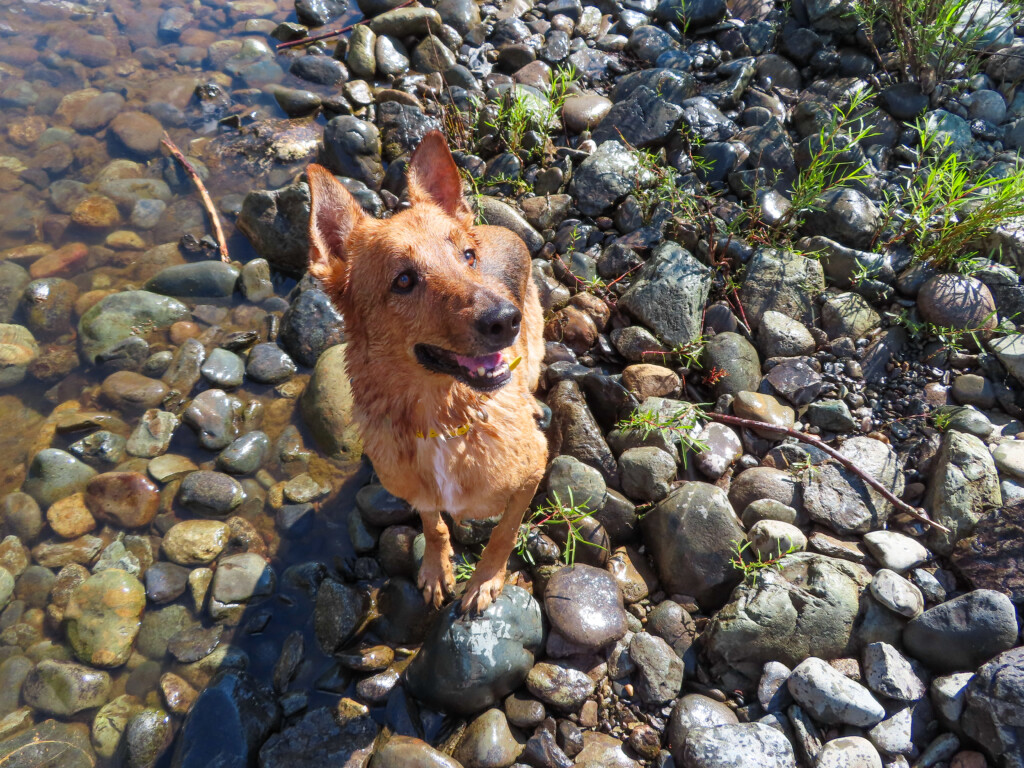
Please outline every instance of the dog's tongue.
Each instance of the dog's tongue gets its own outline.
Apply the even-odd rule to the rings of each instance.
[[[458,364],[462,367],[470,371],[475,373],[478,369],[482,368],[488,371],[495,368],[501,364],[503,358],[501,352],[478,357],[467,357],[456,354],[455,357]]]

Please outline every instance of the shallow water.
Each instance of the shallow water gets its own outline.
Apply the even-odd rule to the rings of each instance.
[[[256,255],[247,241],[232,223],[246,191],[289,184],[311,160],[324,118],[288,122],[267,87],[275,82],[326,93],[330,90],[287,75],[289,58],[267,52],[248,61],[252,50],[277,42],[267,36],[280,22],[295,20],[294,0],[172,2],[17,2],[0,6],[0,264],[9,259],[37,276],[63,277],[78,287],[78,304],[68,329],[39,341],[43,356],[77,348],[72,329],[96,293],[136,288],[165,266],[218,256],[213,251],[181,256],[173,246],[187,233],[199,238],[213,233],[194,186],[162,148],[153,145],[161,129],[196,163],[221,214],[232,259],[243,264]],[[294,542],[279,538],[270,506],[253,504],[243,514],[262,536],[279,584],[273,598],[249,609],[226,638],[249,655],[251,672],[268,682],[285,636],[298,629],[304,633],[306,657],[292,687],[309,692],[331,661],[320,652],[311,630],[310,594],[284,575],[288,566],[316,561],[330,568],[351,558],[344,519],[357,487],[366,481],[366,468],[329,461],[315,454],[307,470],[332,492],[320,502],[312,534]],[[116,412],[100,399],[99,385],[110,372],[85,366],[80,361],[43,382],[31,377],[0,392],[0,495],[19,489],[31,456],[42,447],[65,448],[88,432],[60,432],[53,426],[58,414],[76,409]],[[75,221],[76,202],[100,191],[106,181],[127,178],[155,179],[168,184],[163,213],[147,222],[136,201],[123,199],[103,227]],[[287,425],[298,427],[308,448],[315,447],[299,416],[296,398],[248,381],[235,395],[264,404],[263,428],[273,445]],[[202,304],[197,314],[228,332],[258,328],[265,314],[237,295],[231,300],[185,300],[190,307]],[[160,673],[174,667],[135,657],[126,666],[110,671],[115,680],[112,698],[129,689],[149,705],[162,706],[157,685]],[[211,467],[214,454],[199,447],[190,428],[180,426],[168,452],[188,456],[201,468]],[[192,16],[179,38],[157,30],[164,12],[185,7]],[[40,257],[73,243],[84,244],[74,258],[50,268],[38,267]],[[277,137],[289,127],[288,158],[266,158],[264,136]],[[264,306],[279,312],[295,280],[274,274],[276,297]],[[175,348],[166,331],[147,335],[151,353]],[[127,113],[144,130],[122,129],[134,150],[113,129],[114,122]],[[206,102],[195,98],[196,86],[212,84],[233,97],[221,100],[215,88],[205,90]],[[155,525],[162,531],[179,518],[163,510]],[[45,625],[44,637],[64,645],[64,632]],[[277,468],[277,481],[308,467]],[[119,532],[109,526],[94,533],[111,541]],[[301,384],[310,371],[301,369],[290,385]],[[130,468],[145,472],[146,460],[133,460]],[[94,710],[72,718],[90,724]],[[138,417],[123,416],[130,429]],[[191,607],[187,594],[175,602]],[[114,93],[100,105],[94,97]]]

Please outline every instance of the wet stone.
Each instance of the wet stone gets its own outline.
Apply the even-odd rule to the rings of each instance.
[[[269,439],[265,433],[257,430],[238,437],[219,454],[217,460],[218,465],[222,470],[234,474],[249,474],[256,471],[261,465],[270,448]]]
[[[326,653],[331,654],[343,647],[351,638],[363,620],[367,607],[365,594],[356,588],[331,580],[326,580],[320,586],[317,593],[313,616],[314,631],[321,649]]]
[[[206,629],[200,626],[189,626],[177,632],[168,638],[167,645],[167,651],[178,661],[182,663],[191,663],[207,657],[219,646],[223,631],[223,626],[218,624]]]
[[[133,456],[145,458],[151,458],[160,456],[169,448],[170,442],[179,423],[179,417],[172,413],[156,409],[152,409],[145,412],[129,437],[125,446],[127,453]]]
[[[47,448],[34,455],[29,467],[27,476],[22,489],[41,504],[48,505],[64,497],[83,489],[87,483],[96,473],[92,468],[81,462],[72,455],[61,450]]]
[[[65,612],[68,639],[79,659],[94,666],[109,667],[119,666],[127,660],[140,625],[139,618],[145,605],[145,589],[136,578],[121,570],[106,570],[91,576],[73,592]]]
[[[585,673],[572,668],[546,662],[542,662],[533,666],[526,678],[527,689],[544,703],[563,711],[577,711],[585,700],[594,692],[595,682]]]
[[[26,703],[41,712],[62,717],[68,717],[78,712],[100,706],[106,702],[111,692],[111,681],[108,674],[73,662],[47,659],[38,663],[25,679],[22,690],[22,695]]]
[[[584,648],[597,649],[623,636],[627,628],[621,592],[613,577],[606,571],[586,565],[573,565],[559,570],[549,579],[544,595],[545,610],[552,625],[563,637]]]
[[[69,451],[78,458],[84,461],[109,466],[120,464],[126,456],[126,438],[106,430],[99,430],[69,445]]]
[[[446,609],[430,627],[422,649],[407,669],[407,685],[412,694],[446,711],[464,713],[477,712],[495,703],[522,683],[533,664],[534,655],[542,640],[540,607],[526,591],[513,586],[506,586],[500,597],[478,617],[458,617],[456,604]]]
[[[267,384],[277,384],[287,380],[295,373],[297,369],[294,362],[284,350],[272,343],[265,343],[254,346],[250,351],[246,367],[246,372],[248,376],[258,383]]]
[[[273,593],[276,583],[276,576],[274,571],[263,557],[254,553],[244,553],[223,558],[219,562],[213,578],[211,595],[218,601],[225,604],[244,602],[269,596]]]
[[[242,486],[233,478],[224,473],[202,470],[188,474],[182,481],[178,494],[178,502],[197,514],[224,517],[241,504],[246,496]]]
[[[157,604],[171,602],[184,594],[187,586],[189,570],[179,565],[168,562],[160,562],[154,564],[146,570],[144,579],[147,597],[151,601]]]
[[[166,654],[170,638],[189,626],[191,622],[188,613],[188,609],[181,605],[170,605],[154,610],[148,610],[144,615],[136,642],[136,650],[148,658],[160,661]]]
[[[173,562],[185,566],[203,565],[212,562],[223,550],[229,541],[230,529],[226,524],[219,521],[209,520],[188,520],[176,524],[166,533],[162,542],[163,553]]]
[[[98,475],[90,480],[86,487],[85,501],[91,513],[101,522],[108,522],[126,528],[137,528],[148,524],[156,515],[160,500],[157,486],[144,475],[138,472],[111,472]]]
[[[56,502],[49,507],[46,514],[47,520],[54,532],[63,538],[70,539],[77,538],[93,530],[96,526],[96,521],[86,505],[84,495],[80,492]]]
[[[219,450],[225,448],[237,435],[241,404],[239,400],[219,389],[211,389],[197,394],[183,415],[184,422],[194,429],[201,445],[210,450]]]
[[[243,380],[245,365],[240,357],[234,353],[222,348],[216,348],[210,354],[201,367],[201,374],[215,387],[231,389],[240,386]]]

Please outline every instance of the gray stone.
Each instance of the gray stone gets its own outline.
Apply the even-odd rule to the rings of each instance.
[[[812,520],[827,526],[839,534],[860,533],[884,527],[892,508],[891,504],[854,474],[832,463],[826,463],[807,473],[803,481],[805,507]],[[904,487],[903,472],[895,452],[886,444],[868,437],[854,437],[844,442],[840,448],[840,453],[899,497]]]
[[[381,157],[381,145],[380,134],[375,124],[350,116],[344,115],[331,119],[325,128],[320,158],[324,165],[334,173],[360,181],[376,191],[379,187],[384,175]],[[261,253],[272,263],[272,258]],[[407,9],[411,10],[431,10],[429,9]],[[306,264],[305,257],[302,264]]]
[[[243,362],[237,354],[221,348],[215,348],[201,367],[202,374],[213,386],[223,388],[234,388],[240,386],[243,380],[245,367]]]
[[[1016,615],[1013,605],[1004,594],[990,590],[975,590],[929,609],[907,624],[903,634],[903,643],[908,653],[936,671],[945,672],[974,669],[997,654],[1010,648],[1015,644],[1018,632]]]
[[[811,657],[796,666],[787,683],[790,692],[799,705],[818,721],[828,724],[847,724],[862,727],[868,727],[881,721],[885,716],[885,710],[864,687],[845,676],[820,658]]]
[[[239,506],[247,496],[240,483],[229,475],[219,472],[201,470],[189,474],[182,480],[178,493],[178,502],[196,514],[223,517]]]
[[[911,619],[916,617],[924,611],[924,598],[920,591],[913,583],[890,570],[884,568],[877,571],[870,586],[872,594],[878,602],[891,611]]]
[[[30,463],[21,489],[41,505],[48,506],[59,500],[76,492],[84,490],[89,480],[96,475],[96,471],[67,452],[53,448],[47,448],[35,454]]]
[[[740,574],[731,564],[734,542],[744,540],[743,528],[723,490],[705,483],[689,482],[676,489],[645,516],[642,525],[643,535],[663,587],[672,592],[691,595],[705,608],[717,607],[726,600],[730,591],[740,581]]]
[[[748,320],[753,328],[757,329],[765,311],[771,310],[784,314],[806,325],[813,325],[815,318],[814,298],[825,288],[824,275],[821,264],[817,260],[808,258],[799,253],[775,249],[760,248],[748,264],[740,294]]]
[[[122,291],[104,297],[84,314],[79,322],[78,331],[83,352],[91,362],[95,363],[97,356],[117,343],[151,330],[164,330],[176,321],[188,318],[188,308],[178,300],[146,291]]]
[[[514,586],[506,586],[500,597],[478,617],[459,616],[457,603],[450,606],[432,623],[422,648],[406,671],[408,690],[418,698],[445,711],[456,713],[473,713],[491,706],[520,685],[533,665],[534,655],[542,641],[541,608],[526,591]]]
[[[991,455],[981,440],[974,436],[955,431],[949,431],[944,434],[940,450],[936,457],[923,506],[931,517],[951,530],[948,534],[937,529],[930,530],[926,540],[929,547],[939,554],[948,555],[957,541],[970,535],[987,507],[1001,506],[1002,501],[997,472]]]
[[[362,443],[353,420],[353,404],[350,385],[345,365],[345,355],[346,345],[342,344],[328,348],[320,355],[301,401],[302,416],[320,447],[332,457],[354,460],[362,454]]]
[[[793,748],[784,734],[772,727],[759,723],[740,723],[692,729],[689,734],[682,753],[680,764],[686,768],[723,768],[727,766],[756,765],[766,768],[796,768],[797,764]]]
[[[636,666],[636,688],[638,697],[642,703],[649,706],[664,704],[674,700],[679,694],[683,683],[684,671],[683,661],[666,641],[661,638],[646,632],[639,632],[633,635],[629,645],[629,654]]]
[[[526,686],[530,693],[546,704],[562,711],[577,711],[586,699],[592,695],[597,685],[586,673],[567,666],[540,661],[531,668],[526,678]]]
[[[814,352],[817,343],[803,324],[779,312],[768,310],[763,313],[757,333],[757,337],[761,353],[765,358],[808,355]]]
[[[207,261],[169,266],[163,269],[144,284],[144,289],[154,293],[178,297],[201,298],[221,298],[233,296],[240,272],[237,267],[220,261]]]
[[[726,394],[734,395],[742,391],[757,392],[761,379],[761,368],[756,349],[740,334],[727,332],[717,334],[708,341],[704,348],[702,359],[704,369],[709,371],[717,369],[726,373],[715,383],[715,394],[719,396]]]
[[[183,420],[194,430],[201,445],[210,450],[219,450],[224,448],[237,436],[242,408],[241,402],[237,397],[228,395],[221,389],[209,389],[197,394],[183,414]]]
[[[930,555],[927,549],[914,539],[894,531],[873,531],[864,535],[863,540],[864,545],[879,564],[897,573],[904,573],[928,560]]]
[[[574,170],[571,185],[571,191],[581,212],[590,216],[598,216],[607,212],[622,198],[634,190],[640,170],[637,158],[623,143],[613,140],[604,142]]]
[[[622,637],[627,631],[626,617],[621,590],[608,572],[588,565],[578,564],[559,569],[548,581],[544,594],[544,606],[551,625],[560,635],[576,645],[586,649],[598,649]]]
[[[800,663],[809,656],[831,659],[856,653],[855,623],[861,608],[862,595],[872,577],[862,565],[811,553],[797,553],[782,559],[779,570],[765,569],[755,580],[741,583],[729,601],[713,619],[705,635],[707,653],[715,670],[735,670],[753,684],[760,678],[764,664],[770,661],[779,661],[790,666]]]
[[[966,735],[979,743],[993,761],[1004,760],[1006,765],[1020,765],[1020,757],[1024,752],[1024,727],[1019,714],[1024,711],[1024,647],[1018,647],[1000,654],[980,668],[967,687],[965,699],[966,703],[961,725]]]
[[[829,298],[822,306],[821,325],[831,339],[846,337],[857,339],[866,336],[881,324],[881,317],[864,298],[855,293],[844,293]]]
[[[824,744],[815,764],[815,768],[882,768],[882,760],[876,749],[868,739],[856,736],[848,736],[830,740]]]
[[[878,642],[869,644],[864,649],[862,659],[862,667],[866,684],[873,691],[886,698],[909,702],[921,699],[928,691],[927,685],[916,672],[909,661],[895,648],[887,643]]]
[[[22,689],[22,696],[26,704],[43,713],[63,717],[69,717],[84,710],[99,707],[107,701],[111,692],[111,680],[109,675],[105,672],[72,662],[53,659],[43,659],[31,670],[25,680]]]
[[[310,193],[307,183],[299,183],[276,190],[253,190],[246,195],[236,222],[239,229],[249,239],[257,253],[273,267],[292,274],[300,274],[307,268],[309,247],[308,230],[310,211]]]

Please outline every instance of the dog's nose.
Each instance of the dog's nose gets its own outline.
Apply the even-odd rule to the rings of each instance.
[[[493,344],[499,348],[507,347],[513,342],[520,330],[521,313],[511,302],[502,302],[487,309],[479,315],[476,321],[476,328],[481,337],[489,344]]]

